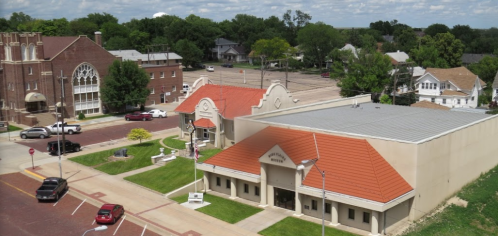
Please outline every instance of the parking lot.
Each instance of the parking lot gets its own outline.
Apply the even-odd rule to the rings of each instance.
[[[83,200],[75,197],[69,194],[64,195],[58,202],[51,201],[38,203],[35,197],[35,191],[41,184],[41,182],[20,173],[0,175],[0,219],[0,235],[35,235],[39,236],[66,235],[81,235],[87,230],[100,226],[93,222],[99,208]],[[130,221],[131,217],[123,217],[113,225],[107,225],[108,229],[104,231],[87,233],[87,235],[143,235],[159,235],[147,229],[144,223],[138,225]]]
[[[287,87],[292,93],[294,98],[300,100],[299,105],[340,98],[339,94],[340,90],[336,85],[336,81],[332,80],[329,78],[323,78],[318,74],[307,74],[299,72],[287,72]],[[218,84],[254,88],[261,88],[261,70],[253,69],[230,68],[226,68],[219,66],[215,66],[214,72],[209,72],[205,70],[187,71],[183,72],[184,83],[188,83],[190,85],[202,75],[206,75],[214,84]],[[270,70],[265,72],[263,82],[263,88],[267,89],[273,80],[280,80],[280,83],[285,86],[286,73],[275,70]]]

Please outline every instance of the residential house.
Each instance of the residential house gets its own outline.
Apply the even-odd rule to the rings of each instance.
[[[398,50],[397,52],[392,52],[384,53],[389,56],[391,61],[394,66],[398,65],[400,63],[404,63],[409,59],[409,55],[404,52],[402,52]]]
[[[427,215],[461,188],[498,164],[498,160],[492,153],[498,152],[498,146],[494,144],[498,130],[498,116],[474,113],[455,112],[443,110],[372,103],[370,94],[338,99],[310,104],[253,115],[235,118],[235,145],[205,161],[197,164],[197,168],[204,171],[204,191],[215,191],[228,198],[239,198],[258,203],[262,207],[281,208],[293,212],[296,217],[307,216],[319,220],[323,218],[329,227],[347,227],[362,235],[379,235],[396,234],[408,224]]]
[[[273,81],[271,85],[266,89],[259,89],[212,84],[207,76],[201,76],[193,85],[187,93],[185,100],[174,110],[180,115],[180,138],[188,139],[190,135],[187,127],[192,120],[196,128],[195,133],[196,137],[217,148],[224,148],[234,144],[234,121],[235,117],[256,114],[281,109],[285,109],[294,106],[298,100],[293,100],[290,92],[278,81]]]
[[[428,101],[452,108],[476,108],[478,105],[478,97],[486,85],[479,77],[464,67],[458,67],[456,68],[447,69],[433,68],[427,68],[426,73],[417,80],[416,87],[418,91],[419,101]]]
[[[498,102],[498,71],[497,74],[495,76],[492,86],[493,91],[492,94],[492,101]]]
[[[343,51],[344,51],[348,50],[352,52],[355,57],[358,58],[358,53],[360,49],[357,49],[352,45],[348,43],[346,44],[345,45],[345,46],[338,50]]]
[[[295,47],[295,53],[296,54],[292,55],[292,58],[300,62],[303,62],[304,56],[304,51],[299,48],[299,46],[295,46],[294,49]]]
[[[462,64],[463,66],[468,67],[468,65],[475,63],[477,63],[481,60],[486,56],[495,57],[495,55],[489,54],[478,54],[464,53],[461,58]]]
[[[222,38],[217,38],[219,39],[215,39],[215,46],[216,47],[211,50],[212,54],[211,57],[222,61],[231,62],[248,62],[249,60],[244,47],[238,43],[233,42],[229,40]]]
[[[179,97],[183,96],[182,90],[183,88],[183,72],[181,63],[182,57],[173,52],[161,53],[155,53],[143,54],[135,50],[109,50],[110,53],[123,60],[135,61],[139,66],[144,69],[149,76],[150,80],[148,87],[151,92],[145,105],[153,105],[163,103],[174,102],[179,100]]]
[[[382,36],[385,41],[386,42],[393,43],[394,41],[394,36],[392,35],[384,35]]]

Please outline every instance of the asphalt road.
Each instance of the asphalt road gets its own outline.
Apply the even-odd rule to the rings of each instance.
[[[118,121],[101,124],[97,127],[92,127],[91,129],[87,129],[82,125],[82,133],[70,135],[65,135],[66,140],[79,143],[83,147],[94,144],[120,139],[125,138],[132,128],[144,128],[150,132],[154,132],[167,129],[178,127],[179,121],[179,116],[175,115],[167,118],[155,118],[150,121]],[[46,149],[47,142],[57,140],[57,135],[44,139],[28,139],[19,141],[16,143],[31,147],[40,152],[47,152]]]
[[[99,208],[85,202],[76,211],[76,209],[83,201],[67,193],[54,207],[55,202],[46,202],[38,203],[35,197],[35,192],[42,182],[35,180],[20,173],[13,173],[11,174],[0,175],[0,217],[0,235],[14,235],[18,236],[27,235],[32,236],[75,235],[81,235],[87,230],[100,226],[92,222]],[[144,225],[139,226],[122,217],[113,225],[107,225],[108,229],[105,231],[87,233],[87,235],[127,235],[141,235],[144,229]],[[144,235],[158,235],[146,229]]]

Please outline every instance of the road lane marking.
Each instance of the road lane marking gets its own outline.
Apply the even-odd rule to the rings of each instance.
[[[85,199],[81,202],[83,203],[79,203],[81,204],[75,209],[71,215],[75,215],[73,214],[80,208],[78,207],[82,207],[80,206],[88,199]]]
[[[142,236],[143,236],[147,227],[147,223],[144,227],[143,231],[141,235]]]
[[[46,178],[42,176],[30,171],[25,169],[24,171],[31,175],[32,175],[43,180],[44,179]]]
[[[113,235],[115,235],[120,227],[121,225],[124,221],[126,217],[126,215],[124,215],[124,216],[116,229]]]
[[[92,225],[94,225],[96,221],[95,218],[92,223]]]
[[[36,198],[35,196],[27,192],[12,185],[8,183],[1,180],[0,181],[1,182],[21,192],[26,194],[27,195],[31,197]]]
[[[70,190],[67,190],[62,197],[61,196],[57,202],[55,202],[53,206],[55,207],[58,203],[60,201],[61,201],[64,196],[66,196],[69,191]]]

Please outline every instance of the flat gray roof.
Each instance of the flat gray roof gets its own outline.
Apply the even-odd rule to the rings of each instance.
[[[361,103],[358,107],[354,108],[350,105],[301,112],[290,114],[261,118],[254,117],[254,119],[266,122],[336,132],[387,139],[418,143],[426,139],[433,137],[438,136],[450,131],[461,128],[472,123],[481,121],[492,117],[491,115],[475,113],[449,111],[433,109],[413,107],[388,105],[373,103]]]

